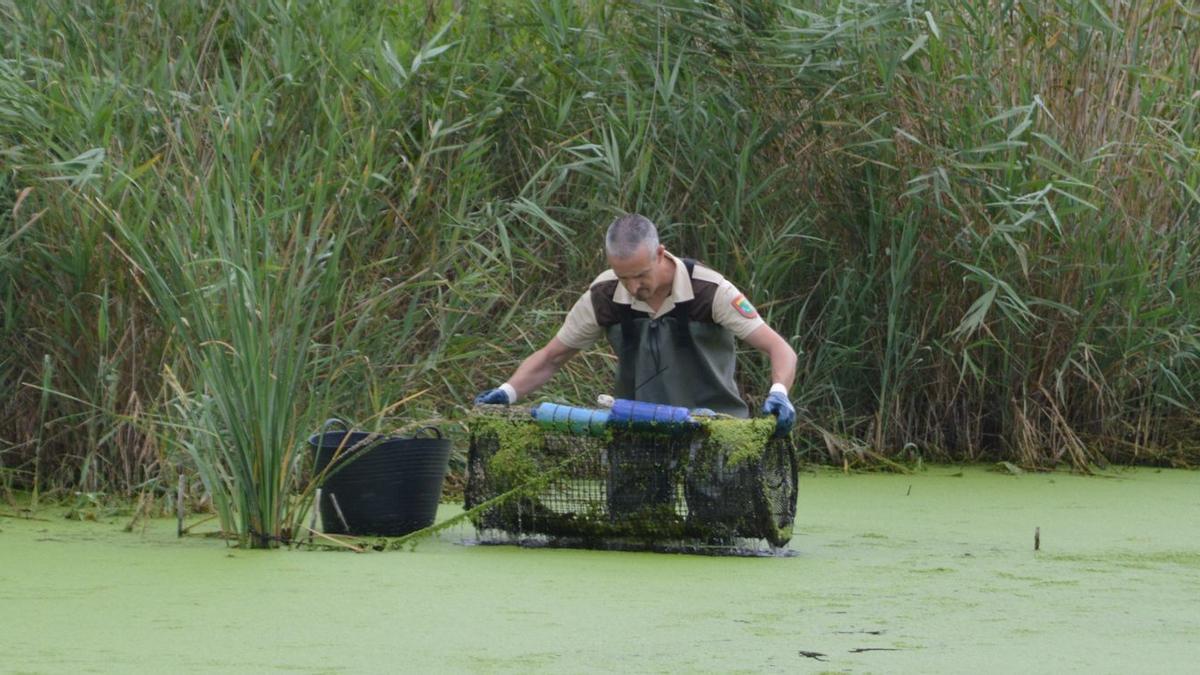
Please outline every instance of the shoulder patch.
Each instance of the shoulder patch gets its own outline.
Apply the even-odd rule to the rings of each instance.
[[[731,303],[733,307],[739,314],[748,319],[752,319],[757,318],[758,314],[755,308],[746,297],[744,294],[739,294]]]

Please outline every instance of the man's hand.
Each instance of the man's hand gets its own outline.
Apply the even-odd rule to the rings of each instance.
[[[485,404],[496,404],[507,405],[515,402],[516,397],[516,393],[512,386],[506,383],[499,387],[482,392],[475,398],[474,402],[476,405]]]
[[[786,436],[791,430],[795,422],[796,415],[794,406],[788,398],[786,390],[782,385],[776,384],[772,388],[768,397],[764,403],[763,414],[774,414],[777,418],[777,422],[775,436],[780,437]]]

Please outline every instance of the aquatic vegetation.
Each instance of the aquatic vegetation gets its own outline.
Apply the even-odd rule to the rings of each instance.
[[[544,458],[545,430],[530,419],[515,418],[505,415],[491,416],[475,415],[471,423],[472,435],[476,437],[495,437],[498,449],[489,462],[489,473],[501,490],[514,488],[535,478],[545,470],[540,460]]]
[[[333,179],[320,184],[295,183],[291,175],[336,175],[339,137],[321,135],[298,143],[304,147],[280,159],[260,158],[257,138],[267,123],[266,108],[233,87],[220,92],[229,111],[239,113],[231,120],[214,120],[204,129],[222,161],[214,162],[196,194],[169,193],[181,221],[150,229],[137,229],[115,213],[106,211],[121,239],[115,245],[139,271],[143,289],[184,357],[177,370],[166,366],[164,377],[173,396],[168,402],[175,415],[167,420],[209,490],[223,527],[246,546],[272,547],[298,536],[313,485],[302,482],[301,470],[309,454],[306,438],[328,414],[344,344],[320,346],[321,319],[335,307],[341,281],[339,263],[346,240],[331,227],[345,200],[353,202],[355,183]],[[257,195],[256,201],[234,195]]]
[[[725,466],[734,469],[745,463],[758,461],[767,447],[768,442],[775,430],[775,420],[772,416],[750,419],[709,419],[702,422],[702,427],[708,435],[706,445],[710,445],[715,451],[723,453]]]
[[[965,662],[1008,672],[1179,672],[1196,657],[1196,592],[1200,571],[1200,472],[1140,469],[1119,472],[1117,479],[1027,473],[1013,478],[975,467],[932,466],[917,476],[814,471],[803,480],[797,538],[790,544],[798,558],[737,559],[613,554],[606,551],[543,551],[472,545],[477,535],[468,524],[424,541],[413,554],[259,554],[222,548],[214,541],[176,539],[174,521],[153,519],[145,532],[123,533],[124,517],[84,523],[64,520],[49,508],[38,521],[20,518],[13,507],[0,503],[0,564],[4,577],[5,644],[5,671],[60,672],[66,663],[110,671],[141,671],[149,661],[176,664],[184,671],[313,670],[315,666],[387,671],[401,654],[405,669],[418,672],[565,671],[765,672],[794,671],[961,673]],[[286,638],[305,648],[264,649],[234,613],[268,622],[295,613],[298,600],[328,586],[336,599],[322,603],[321,620],[290,622]],[[1034,553],[1030,536],[1036,523],[1044,529],[1043,551]],[[443,648],[469,634],[471,649]],[[442,519],[458,514],[457,506],[444,505]],[[801,652],[825,654],[819,664]],[[198,640],[221,648],[198,648]]]

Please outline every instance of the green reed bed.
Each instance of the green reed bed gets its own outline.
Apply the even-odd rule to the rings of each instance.
[[[303,475],[303,437],[334,412],[381,430],[428,418],[457,418],[479,388],[494,383],[555,331],[564,311],[600,267],[602,227],[620,210],[639,210],[657,221],[671,250],[697,256],[730,276],[803,354],[795,398],[832,442],[799,434],[813,460],[852,464],[922,459],[1008,461],[1027,467],[1125,462],[1193,465],[1197,457],[1197,237],[1200,218],[1199,17],[1184,3],[885,3],[853,1],[355,3],[97,2],[0,3],[0,340],[0,472],[5,485],[166,494],[177,472],[209,471],[208,489],[228,486],[231,512],[260,514],[238,526],[243,535],[297,525],[281,511]],[[572,362],[546,395],[584,403],[609,387],[612,357],[601,348]],[[752,399],[766,390],[765,368],[748,352],[740,383]],[[214,468],[232,457],[245,458],[246,470]]]

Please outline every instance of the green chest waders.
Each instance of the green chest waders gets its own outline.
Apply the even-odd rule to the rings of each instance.
[[[607,337],[618,357],[618,369],[615,395],[619,398],[693,408],[704,408],[741,418],[749,417],[747,406],[738,394],[734,379],[736,360],[735,338],[731,332],[716,323],[696,321],[689,318],[690,302],[682,302],[666,315],[654,319],[625,305],[618,305],[617,313],[620,321],[607,329]]]

